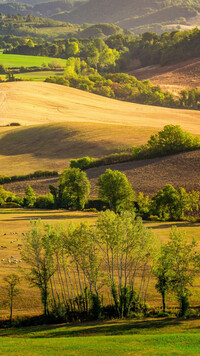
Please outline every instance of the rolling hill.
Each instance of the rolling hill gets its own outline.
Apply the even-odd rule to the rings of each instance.
[[[198,0],[191,1],[183,0],[173,0],[175,1],[167,0],[126,0],[91,0],[87,2],[69,12],[63,11],[51,17],[57,20],[80,24],[85,22],[88,23],[97,23],[101,22],[114,23],[124,28],[131,29],[138,33],[144,32],[150,26],[158,24],[161,24],[165,25],[173,23],[187,23],[188,20],[197,16],[200,5],[200,1]]]
[[[196,151],[188,152],[170,156],[144,160],[121,163],[113,165],[94,168],[92,168],[86,171],[91,183],[91,197],[97,197],[96,185],[99,175],[103,174],[106,169],[118,170],[126,174],[127,177],[136,193],[142,192],[151,196],[155,194],[158,190],[163,188],[167,184],[172,184],[175,188],[184,187],[187,191],[196,190],[200,191],[200,177],[199,173],[200,159],[200,150]],[[48,193],[50,184],[57,186],[58,184],[58,178],[46,178],[44,179],[39,179],[30,181],[16,182],[4,185],[4,188],[23,196],[26,185],[30,183],[37,195]]]
[[[121,148],[128,147],[146,142],[150,135],[167,124],[179,124],[184,129],[200,136],[200,112],[196,111],[171,109],[128,103],[106,98],[75,89],[48,83],[26,82],[0,83],[0,113],[1,117],[0,138],[0,156],[1,174],[11,175],[29,173],[39,169],[50,169],[60,171],[65,168],[70,159],[88,155],[98,157],[113,152]],[[6,126],[14,122],[22,125],[18,127],[12,127]]]

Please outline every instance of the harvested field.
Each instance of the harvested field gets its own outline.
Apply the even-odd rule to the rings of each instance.
[[[0,158],[1,174],[7,175],[24,174],[40,169],[63,170],[71,158],[78,158],[87,155],[97,157],[110,153],[122,148],[145,143],[151,134],[161,129],[167,124],[179,124],[184,129],[196,135],[200,135],[200,111],[170,109],[130,103],[115,100],[71,88],[48,83],[27,82],[0,83],[0,113],[1,117],[0,138]],[[18,127],[4,127],[12,122],[19,123],[24,126]]]
[[[196,59],[189,60],[173,65],[166,66],[156,65],[149,66],[145,67],[129,72],[129,74],[134,75],[138,80],[148,79],[155,85],[159,85],[163,90],[167,90],[171,91],[174,95],[178,95],[180,91],[187,88],[191,89],[193,88],[200,87],[200,58],[194,58]]]
[[[180,124],[182,128],[196,134],[200,134],[200,112],[191,110],[171,109],[152,106],[129,103],[103,97],[76,89],[48,83],[28,82],[14,82],[10,83],[0,84],[0,96],[2,104],[2,111],[0,108],[1,120],[3,126],[12,122],[17,122],[23,125],[33,125],[49,123],[68,122],[88,122],[141,127],[150,127],[156,129],[161,128],[167,124]]]
[[[146,194],[151,195],[155,194],[158,190],[162,188],[167,184],[172,184],[175,188],[184,187],[187,191],[196,190],[200,190],[200,177],[199,173],[200,169],[200,150],[194,151],[170,156],[145,160],[133,161],[107,166],[92,168],[86,171],[92,185],[91,196],[93,197],[97,196],[96,185],[99,175],[105,172],[105,170],[109,168],[119,170],[126,174],[133,187],[136,192],[142,191]],[[20,182],[16,182],[4,185],[4,188],[12,191],[20,195],[24,194],[25,187],[29,184],[34,188],[36,194],[46,194],[49,190],[49,184],[57,185],[57,178],[45,178],[43,179]]]

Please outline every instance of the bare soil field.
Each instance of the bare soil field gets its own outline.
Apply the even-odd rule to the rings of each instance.
[[[159,85],[163,90],[167,90],[171,91],[174,95],[178,96],[181,90],[188,88],[190,89],[200,87],[200,58],[194,58],[196,59],[189,60],[173,65],[164,66],[158,65],[154,65],[145,67],[131,71],[129,74],[134,75],[137,79],[141,80],[146,79],[150,80],[154,85]]]
[[[167,184],[172,184],[175,188],[184,187],[187,191],[196,190],[200,190],[200,150],[196,151],[190,152],[170,156],[152,159],[136,161],[132,161],[113,165],[94,168],[92,168],[86,171],[91,183],[91,197],[97,197],[97,189],[96,185],[99,175],[105,172],[106,169],[118,170],[126,174],[127,177],[131,183],[133,188],[137,193],[141,191],[151,196]],[[4,188],[13,192],[19,195],[24,195],[25,188],[29,183],[33,188],[37,195],[49,193],[49,184],[56,186],[58,185],[58,178],[51,178],[34,180],[19,182],[14,182],[9,184],[5,184]]]

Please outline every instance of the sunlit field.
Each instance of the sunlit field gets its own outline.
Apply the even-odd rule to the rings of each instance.
[[[7,68],[19,68],[23,66],[26,67],[30,67],[37,66],[41,67],[44,63],[47,65],[53,61],[57,60],[55,58],[38,56],[19,55],[11,54],[3,54],[1,50],[0,52],[0,64],[6,67]],[[66,60],[60,59],[59,58],[59,62],[63,64],[63,68],[65,66]]]
[[[21,257],[20,252],[22,247],[24,234],[28,232],[31,227],[30,220],[34,220],[41,219],[43,222],[55,225],[62,224],[69,225],[70,221],[76,224],[87,221],[89,224],[94,225],[97,218],[97,213],[79,212],[68,212],[64,210],[53,211],[17,209],[16,210],[8,209],[2,209],[0,213],[0,268],[1,272],[0,277],[1,290],[0,295],[0,305],[2,305],[5,293],[3,291],[3,277],[12,272],[19,274],[21,276],[20,295],[16,297],[14,309],[14,316],[32,316],[42,313],[42,307],[39,290],[35,288],[30,289],[30,287],[20,270],[28,268],[23,262],[16,264],[12,262],[10,265],[7,258],[16,259],[20,261]],[[158,239],[167,242],[171,225],[177,225],[182,231],[186,231],[189,239],[195,236],[198,242],[200,242],[200,223],[193,224],[181,222],[179,223],[162,223],[148,222],[144,224],[150,228],[152,228]],[[147,303],[153,307],[161,307],[161,297],[156,291],[154,286],[156,281],[152,277],[148,293]],[[193,294],[191,300],[191,306],[199,306],[199,295],[200,289],[198,283],[193,290]],[[174,295],[170,295],[167,299],[168,306],[172,308],[177,308],[177,303]],[[1,318],[4,318],[8,316],[8,310],[4,307],[1,306]]]
[[[168,319],[147,320],[143,321],[139,320],[114,321],[86,323],[73,325],[64,325],[29,328],[6,330],[0,330],[0,351],[2,354],[29,355],[56,355],[60,353],[63,355],[115,355],[177,355],[199,355],[200,344],[199,323],[199,319],[186,321],[186,320],[173,319],[167,318]]]

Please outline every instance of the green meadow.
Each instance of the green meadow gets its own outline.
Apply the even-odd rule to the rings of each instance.
[[[5,355],[58,355],[59,353],[63,355],[200,355],[200,325],[199,320],[195,320],[191,321],[167,318],[167,319],[115,321],[69,325],[45,326],[30,328],[16,329],[0,330],[0,354]]]
[[[38,56],[19,55],[11,54],[3,54],[1,50],[0,55],[0,64],[8,68],[13,68],[11,67],[19,68],[22,66],[27,67],[31,67],[36,66],[41,67],[44,62],[47,65],[53,61],[54,61],[58,60],[57,58],[46,57]],[[58,59],[60,63],[62,63],[64,67],[65,65],[66,60],[62,59]],[[47,78],[48,74],[48,72],[46,76]]]
[[[63,71],[35,71],[37,72],[32,72],[22,73],[16,74],[14,75],[16,79],[28,80],[35,81],[43,81],[48,77],[53,76],[57,76],[55,75],[61,76],[63,75]],[[0,75],[3,80],[6,80],[6,75]]]

